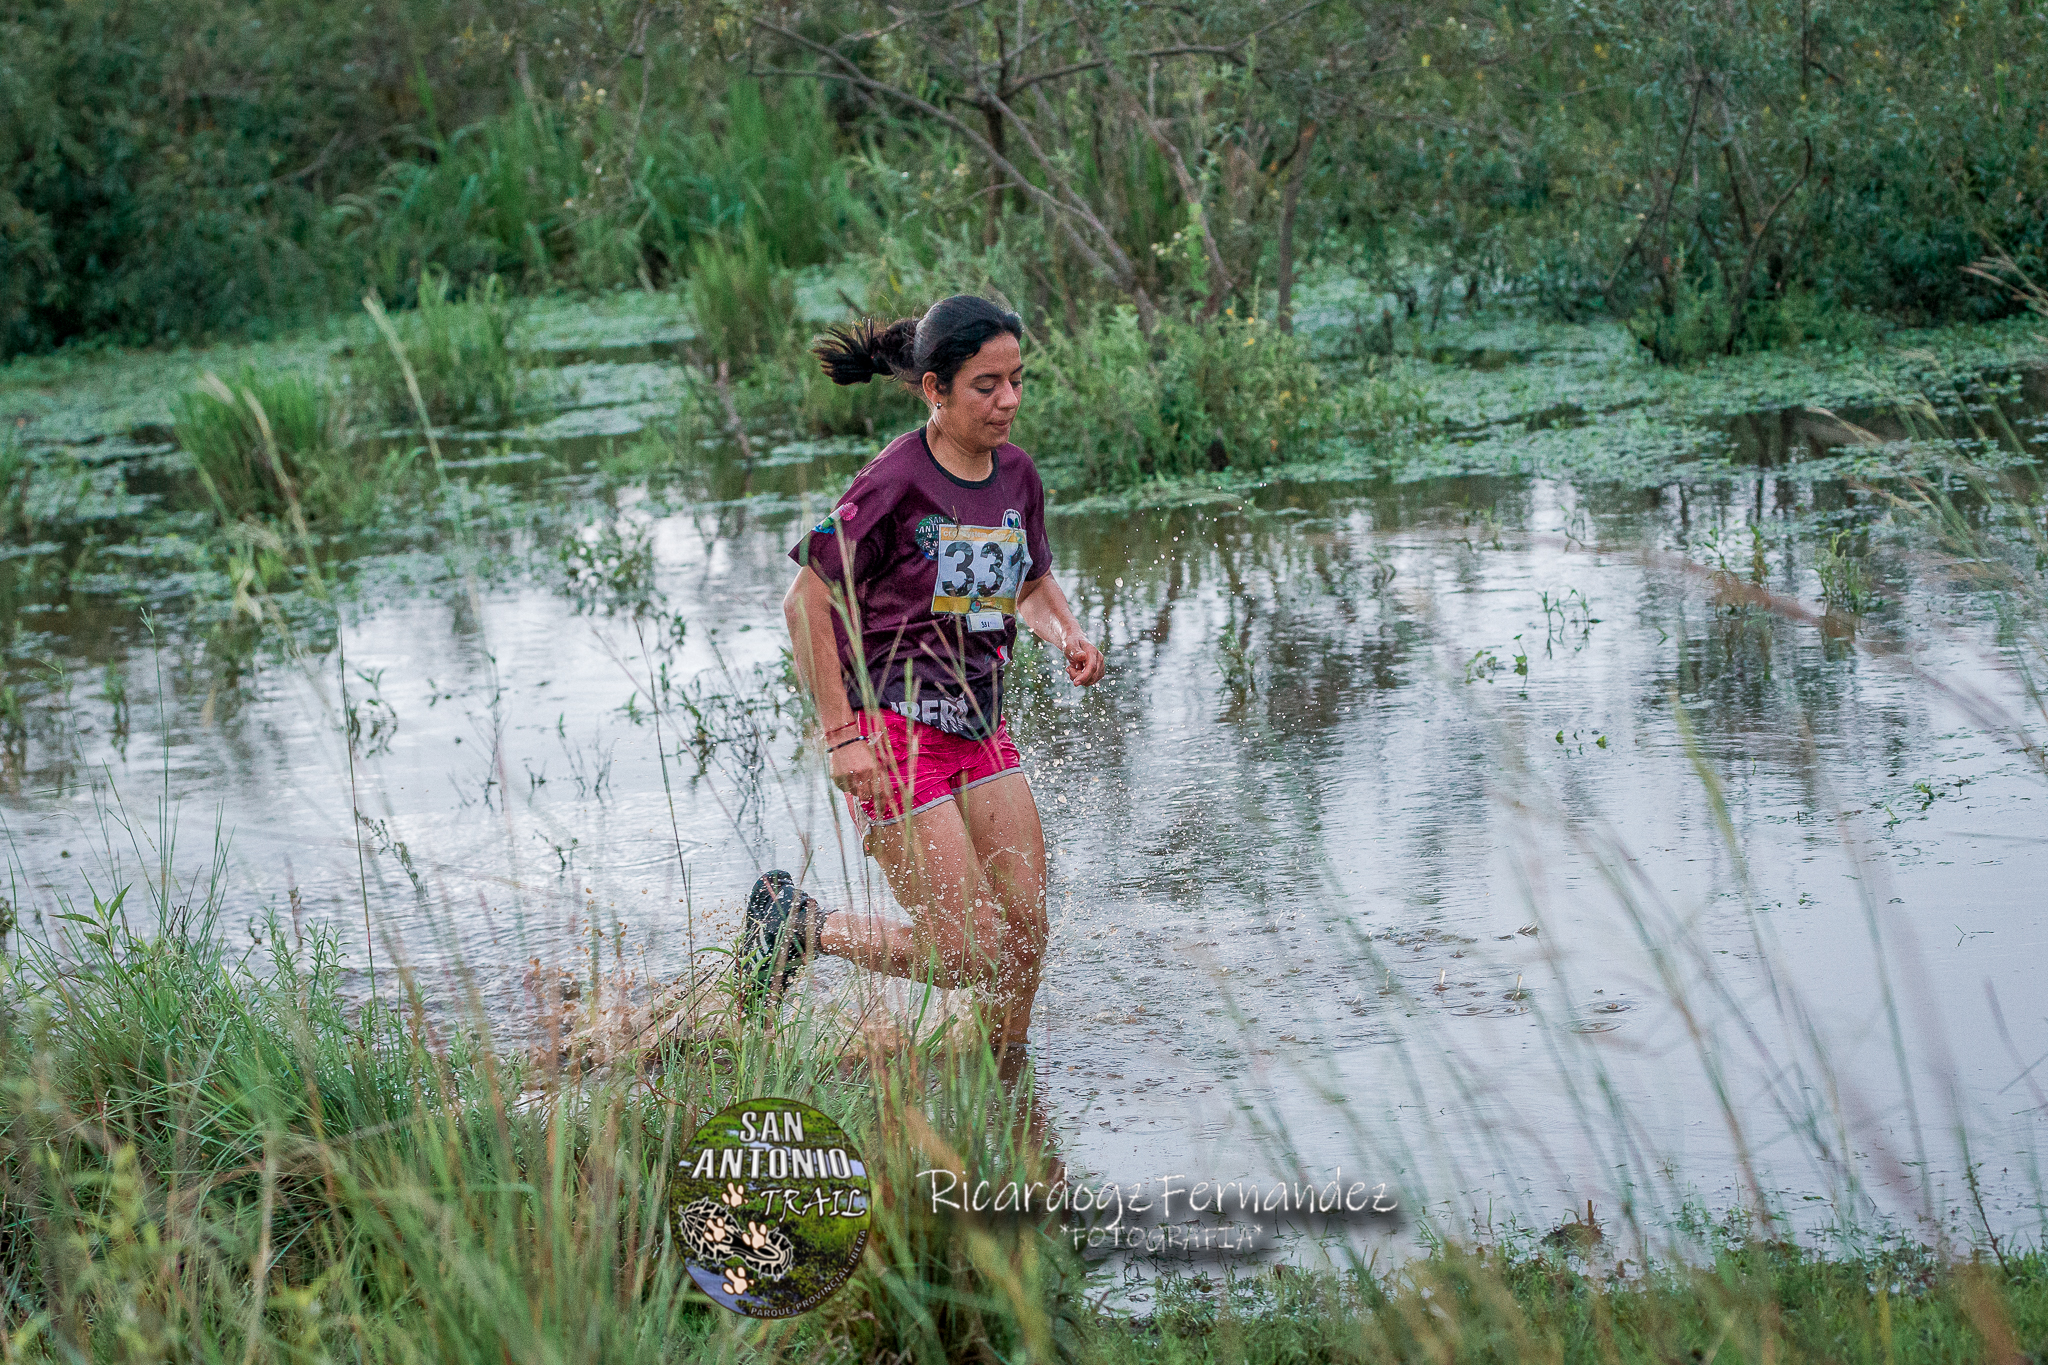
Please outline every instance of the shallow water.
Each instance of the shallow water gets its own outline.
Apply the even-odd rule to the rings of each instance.
[[[1079,694],[1034,650],[1014,665],[1015,728],[1048,830],[1054,931],[1034,1042],[1067,1159],[1107,1178],[1366,1179],[1460,1221],[1549,1220],[1582,1203],[1739,1203],[1746,1153],[1765,1191],[1786,1204],[1855,1187],[1887,1217],[1963,1205],[1959,1128],[1968,1128],[1995,1227],[2033,1226],[2043,1082],[2048,1026],[2037,982],[2048,955],[2048,797],[1993,601],[1954,582],[1923,533],[1885,517],[1873,492],[1801,471],[1835,445],[1835,419],[1778,410],[1694,425],[1691,439],[1732,448],[1714,470],[1646,489],[1527,476],[1272,485],[1230,502],[1056,515],[1056,572],[1111,663],[1104,685]],[[497,1010],[516,1014],[531,963],[574,965],[595,927],[604,959],[661,979],[731,936],[740,896],[761,867],[792,866],[828,901],[888,903],[794,728],[758,706],[779,700],[786,549],[863,457],[848,445],[790,445],[750,470],[717,460],[666,487],[610,487],[587,473],[605,443],[673,404],[656,337],[564,350],[578,402],[520,433],[449,449],[515,500],[593,496],[652,551],[655,593],[684,635],[561,590],[553,531],[504,533],[522,573],[475,545],[369,562],[337,650],[271,663],[225,686],[167,629],[154,648],[132,604],[76,590],[21,617],[77,681],[17,745],[4,811],[25,919],[92,876],[103,889],[153,863],[165,797],[187,875],[201,871],[216,823],[230,834],[228,906],[239,921],[297,904],[438,982],[468,971]],[[1815,526],[1864,525],[1880,604],[1858,622],[1820,613]],[[708,697],[752,698],[754,719],[699,764],[651,672],[664,666]],[[2031,435],[2048,403],[2037,375],[2019,374],[2000,401]],[[158,451],[137,447],[123,489],[144,497]],[[110,660],[126,672],[126,713],[94,690]],[[352,705],[361,736],[353,765],[340,730]],[[1764,610],[1746,583],[1807,613]],[[1876,427],[1880,408],[1838,414]]]

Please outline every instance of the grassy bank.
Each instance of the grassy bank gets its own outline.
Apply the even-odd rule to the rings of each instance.
[[[364,979],[327,932],[273,919],[254,953],[230,953],[209,907],[132,888],[67,910],[55,948],[29,939],[11,961],[0,1057],[0,1265],[8,1360],[518,1361],[711,1359],[1185,1361],[1692,1361],[2020,1362],[2048,1350],[2048,1259],[2035,1248],[1793,1243],[1768,1223],[1740,1220],[1653,1232],[1685,1255],[1648,1266],[1586,1223],[1506,1244],[1471,1243],[1451,1229],[1410,1263],[1321,1273],[1220,1262],[1158,1280],[1142,1318],[1101,1306],[1109,1282],[1055,1228],[933,1217],[916,1197],[916,1172],[936,1165],[995,1180],[1046,1174],[1018,1119],[1029,1092],[1006,1090],[980,1050],[935,1044],[881,1054],[793,1026],[774,1036],[721,1024],[716,1004],[693,1041],[620,1054],[602,1075],[577,1071],[571,1040],[604,998],[597,967],[581,1001],[556,978],[536,983],[525,1015],[495,1022],[385,970],[383,1006],[356,1009]],[[805,1099],[846,1124],[883,1189],[866,1260],[849,1288],[812,1313],[779,1324],[746,1323],[709,1304],[686,1280],[668,1226],[664,1169],[700,1122],[732,1100],[765,1093]]]

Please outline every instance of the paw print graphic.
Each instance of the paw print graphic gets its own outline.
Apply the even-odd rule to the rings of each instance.
[[[739,1239],[739,1245],[734,1249],[752,1270],[758,1282],[786,1277],[794,1265],[795,1247],[789,1236],[778,1227],[750,1221]]]
[[[739,1184],[733,1183],[728,1183],[722,1201],[729,1206],[736,1209],[744,1202],[745,1192]]]
[[[746,1293],[751,1284],[745,1269],[741,1267],[730,1267],[725,1270],[722,1288],[726,1294],[736,1296]]]
[[[705,1224],[704,1234],[707,1242],[722,1245],[728,1243],[733,1235],[734,1227],[723,1215],[714,1213]]]

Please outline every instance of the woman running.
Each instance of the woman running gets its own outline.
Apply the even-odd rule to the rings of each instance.
[[[998,1056],[1025,1042],[1047,934],[1045,845],[1038,813],[1004,718],[1002,677],[1020,622],[1065,655],[1068,678],[1085,687],[1104,676],[1104,656],[1084,635],[1051,571],[1042,485],[1029,455],[1007,439],[1022,397],[1021,319],[982,297],[958,295],[935,304],[919,319],[836,328],[813,349],[834,382],[846,386],[888,376],[919,390],[931,411],[926,424],[897,438],[855,477],[830,514],[790,551],[800,569],[784,603],[798,675],[815,704],[834,784],[845,792],[866,851],[880,863],[910,925],[853,910],[824,911],[781,870],[763,875],[750,898],[739,965],[750,1002],[779,994],[797,967],[821,950],[884,974],[975,990],[985,1003]]]

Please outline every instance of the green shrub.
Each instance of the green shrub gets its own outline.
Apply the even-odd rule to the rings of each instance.
[[[1028,350],[1026,398],[1017,439],[1034,452],[1054,480],[1087,491],[1126,487],[1151,479],[1197,477],[1223,471],[1252,472],[1314,455],[1340,425],[1343,409],[1302,341],[1260,320],[1225,317],[1212,322],[1163,322],[1147,338],[1132,311],[1120,308],[1073,334],[1055,331]]]
[[[1663,298],[1641,305],[1626,321],[1630,332],[1658,361],[1669,364],[1688,364],[1726,351],[1730,332],[1730,311],[1717,278],[1711,276],[1701,285],[1684,273],[1682,263]]]
[[[735,244],[712,239],[697,246],[684,295],[696,328],[694,347],[706,364],[726,363],[734,373],[746,373],[760,359],[786,348],[795,325],[796,307],[794,280],[772,258],[760,239],[750,229],[741,231]]]
[[[282,515],[295,503],[311,514],[351,495],[350,436],[344,408],[333,390],[296,370],[265,373],[251,367],[241,370],[230,384],[209,371],[195,389],[173,399],[173,429],[178,442],[192,460],[202,484],[225,520]]]
[[[429,267],[419,274],[417,311],[393,320],[430,419],[435,423],[506,423],[515,411],[521,384],[520,366],[508,342],[518,315],[501,282],[494,274],[471,286],[459,302],[452,297],[448,273]],[[403,368],[381,335],[362,345],[353,366],[352,381],[378,419],[399,424],[414,424],[419,417]]]
[[[1740,354],[1812,343],[1828,346],[1848,346],[1870,342],[1878,335],[1878,323],[1869,313],[1836,304],[1824,293],[1793,283],[1775,292],[1759,292],[1745,302],[1739,320],[1731,308],[1717,272],[1711,267],[1699,281],[1685,272],[1682,260],[1671,280],[1667,296],[1639,307],[1626,321],[1632,335],[1660,362],[1685,365],[1719,354]]]

